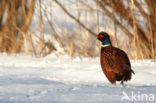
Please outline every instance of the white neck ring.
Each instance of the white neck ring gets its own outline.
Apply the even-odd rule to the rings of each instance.
[[[107,45],[101,45],[101,47],[106,47],[111,45],[109,44],[105,44]]]

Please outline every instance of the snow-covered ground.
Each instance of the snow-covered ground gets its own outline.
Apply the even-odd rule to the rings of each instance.
[[[132,103],[130,102],[137,103],[156,103],[156,64],[151,60],[135,61],[131,61],[133,69],[136,73],[133,77],[132,80],[126,83],[126,87],[122,87],[119,83],[116,86],[112,85],[108,82],[101,69],[99,61],[99,58],[71,58],[67,56],[61,57],[56,57],[52,55],[48,56],[44,58],[37,58],[29,56],[17,55],[8,56],[6,55],[1,55],[0,58],[0,103]]]

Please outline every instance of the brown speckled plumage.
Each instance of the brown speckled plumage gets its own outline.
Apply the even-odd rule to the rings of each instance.
[[[131,78],[131,74],[132,70],[131,69],[131,65],[129,60],[128,57],[125,52],[120,49],[117,48],[112,46],[107,46],[105,47],[101,47],[101,53],[100,60],[102,69],[108,79],[111,83],[115,83],[116,81],[120,81],[124,78],[125,78],[124,81],[130,80]]]
[[[131,65],[128,57],[126,53],[122,50],[113,46],[112,45],[109,39],[109,38],[108,34],[102,32],[102,33],[98,35],[98,39],[103,42],[104,46],[105,45],[104,47],[102,45],[101,50],[100,61],[102,69],[104,73],[108,79],[112,84],[116,83],[116,81],[121,81],[122,85],[124,81],[127,81],[131,79],[132,73],[134,73],[132,69],[131,70]],[[111,45],[106,45],[104,44],[109,44]]]

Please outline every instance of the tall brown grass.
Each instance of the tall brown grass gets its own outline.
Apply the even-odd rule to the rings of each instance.
[[[155,53],[156,47],[156,29],[155,31],[156,23],[156,12],[154,8],[156,7],[156,3],[149,0],[138,1],[136,0],[127,1],[121,0],[120,1],[116,0],[110,0],[109,2],[106,0],[101,1],[99,0],[85,0],[87,1],[79,0],[71,0],[61,1],[55,0],[51,1],[43,0],[39,0],[35,2],[35,13],[32,20],[33,24],[30,29],[24,31],[21,27],[15,26],[17,31],[22,35],[20,35],[23,39],[16,44],[17,41],[12,40],[13,38],[17,39],[17,36],[11,37],[11,35],[4,35],[2,27],[0,25],[0,30],[1,34],[0,39],[1,52],[7,52],[3,46],[8,45],[4,47],[12,49],[7,53],[17,53],[19,44],[22,46],[19,52],[24,52],[28,54],[33,54],[37,56],[45,56],[53,52],[58,52],[60,47],[62,48],[58,54],[67,54],[71,56],[96,57],[100,55],[100,43],[96,39],[96,35],[100,31],[105,31],[114,37],[113,41],[113,45],[118,47],[126,51],[130,58],[135,59],[156,59],[156,51]],[[6,26],[6,31],[10,29]],[[0,19],[0,24],[2,24],[1,18]],[[11,45],[14,45],[14,47],[10,48]],[[140,26],[140,21],[141,23],[142,26]],[[17,33],[12,33],[15,34],[17,35]],[[5,41],[4,43],[1,41]],[[0,16],[1,17],[1,12]]]
[[[22,52],[23,44],[24,44],[27,42],[25,38],[26,38],[26,31],[27,31],[29,26],[31,22],[31,19],[33,14],[35,2],[35,0],[1,0],[0,3],[0,52],[7,52],[9,54],[15,53]],[[25,46],[27,51],[27,47],[25,44]]]

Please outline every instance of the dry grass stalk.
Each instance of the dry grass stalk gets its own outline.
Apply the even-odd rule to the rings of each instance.
[[[130,57],[134,59],[152,58],[156,58],[156,27],[156,2],[153,0],[142,0],[146,3],[136,0],[127,1],[121,0],[120,1],[116,0],[96,0],[86,1],[80,0],[74,1],[68,0],[64,1],[54,0],[47,3],[43,0],[35,1],[39,4],[36,8],[39,14],[37,19],[38,21],[39,34],[34,32],[33,28],[29,29],[29,33],[25,33],[28,29],[32,16],[34,10],[34,6],[35,0],[30,0],[30,5],[27,6],[27,10],[25,7],[25,3],[29,0],[22,0],[18,4],[22,7],[23,15],[22,25],[17,23],[19,18],[11,17],[11,15],[20,15],[15,8],[18,0],[13,1],[9,0],[3,0],[4,5],[0,5],[0,48],[1,52],[15,53],[23,51],[27,53],[31,53],[32,52],[36,55],[45,56],[49,54],[58,48],[55,44],[57,42],[64,52],[72,56],[76,56],[95,57],[99,55],[99,44],[95,37],[98,32],[102,30],[106,31],[115,36],[115,42],[119,48],[126,50]],[[58,16],[61,12],[55,12],[55,10],[61,11],[64,13],[61,20],[65,22],[63,27]],[[4,12],[4,8],[8,8],[7,9],[8,14],[5,20],[3,18]],[[50,37],[43,30],[49,28],[51,33]],[[71,21],[75,23],[71,24],[73,28],[68,27]],[[69,5],[63,5],[63,3],[69,3],[71,7],[66,7]],[[10,2],[11,7],[7,6]],[[140,15],[144,20],[141,21]],[[2,19],[5,21],[3,26]],[[131,13],[127,13],[128,10]],[[14,26],[16,28],[10,28]],[[140,26],[140,21],[142,22]],[[101,29],[102,25],[104,27]]]

